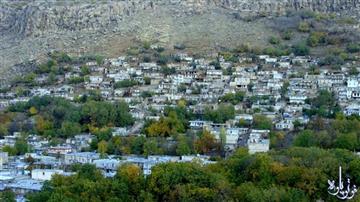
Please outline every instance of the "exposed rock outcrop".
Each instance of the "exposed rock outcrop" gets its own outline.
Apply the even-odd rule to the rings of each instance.
[[[150,40],[154,39],[166,43],[191,42],[193,46],[200,45],[216,46],[218,44],[234,44],[234,41],[245,40],[249,42],[261,42],[261,37],[265,35],[262,23],[251,24],[234,20],[233,13],[244,15],[273,14],[280,15],[284,14],[289,10],[305,9],[324,12],[334,12],[356,16],[360,14],[360,0],[128,0],[106,1],[24,1],[2,0],[0,4],[0,73],[3,78],[7,76],[12,65],[23,61],[35,59],[47,52],[56,49],[61,49],[75,53],[92,52],[99,51],[111,54],[126,46],[131,39]]]

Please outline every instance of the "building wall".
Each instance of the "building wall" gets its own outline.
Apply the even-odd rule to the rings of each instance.
[[[32,179],[39,180],[51,180],[51,177],[55,174],[60,174],[64,172],[61,170],[51,170],[37,169],[33,169],[31,175]]]

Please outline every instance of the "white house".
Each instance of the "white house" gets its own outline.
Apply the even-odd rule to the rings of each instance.
[[[43,181],[47,180],[51,180],[52,176],[55,174],[62,174],[65,172],[62,170],[44,169],[33,169],[31,172],[31,178],[35,180],[39,180]]]
[[[294,128],[294,126],[291,120],[287,119],[283,120],[281,120],[281,121],[275,124],[275,128],[278,130],[293,130]]]
[[[352,104],[350,105],[346,107],[345,106],[344,113],[345,115],[349,116],[353,115],[357,115],[360,116],[360,105],[358,104]]]
[[[76,153],[71,153],[65,154],[64,159],[64,163],[70,165],[68,164],[81,163],[79,164],[93,163],[94,160],[100,159],[100,155],[98,153],[90,152],[74,152]]]
[[[248,146],[249,153],[252,154],[259,152],[265,152],[269,151],[270,143],[269,139],[268,138],[268,133],[271,131],[267,130],[252,130],[249,136],[249,138],[247,142]]]
[[[95,84],[99,84],[103,81],[103,77],[101,76],[89,76],[89,79],[90,83]]]

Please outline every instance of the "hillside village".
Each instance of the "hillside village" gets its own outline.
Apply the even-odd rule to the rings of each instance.
[[[123,127],[111,127],[111,137],[145,136],[143,128],[150,122],[161,121],[166,112],[166,107],[174,107],[185,104],[194,116],[186,124],[186,133],[208,131],[222,147],[219,154],[224,157],[232,153],[236,148],[243,147],[247,148],[250,154],[269,151],[271,148],[270,131],[282,131],[290,136],[297,130],[306,126],[314,115],[332,114],[334,110],[348,116],[360,116],[360,64],[355,62],[345,63],[337,69],[319,67],[319,57],[287,55],[282,56],[258,55],[247,55],[231,56],[219,53],[206,57],[201,57],[179,50],[170,60],[162,58],[155,61],[130,55],[123,55],[116,58],[90,58],[80,64],[75,64],[66,60],[69,56],[63,53],[59,53],[64,60],[51,60],[32,73],[16,81],[0,94],[0,107],[5,110],[20,103],[28,102],[33,97],[59,97],[75,103],[85,97],[96,96],[103,101],[114,102],[121,101],[127,104],[134,123]],[[70,165],[90,163],[101,169],[105,176],[113,176],[120,165],[130,163],[138,165],[145,175],[150,175],[152,166],[164,162],[188,162],[196,160],[205,164],[214,163],[214,147],[200,155],[196,152],[182,155],[153,155],[150,151],[149,155],[122,154],[118,155],[103,153],[89,149],[96,134],[80,132],[56,144],[51,143],[50,139],[35,133],[27,134],[25,143],[32,149],[22,155],[10,156],[8,152],[0,152],[0,181],[1,189],[10,188],[20,196],[26,193],[40,190],[44,181],[49,180],[53,174],[71,175]],[[8,146],[13,147],[18,139],[23,137],[23,131],[14,131],[3,136],[0,142],[1,147]],[[329,95],[335,99],[333,108],[327,109],[316,102],[320,95]],[[58,75],[40,68],[50,69],[56,65],[63,68]],[[231,114],[225,117],[208,114],[217,110],[222,114]],[[150,46],[150,51],[157,51],[162,47]],[[331,102],[327,96],[325,102]],[[284,146],[291,144],[291,139]]]

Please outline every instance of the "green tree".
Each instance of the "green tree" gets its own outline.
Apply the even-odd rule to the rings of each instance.
[[[144,188],[145,182],[144,177],[142,173],[142,170],[136,165],[126,164],[120,167],[119,167],[116,174],[115,179],[117,179],[121,182],[124,182],[128,188],[128,191],[129,195],[134,196],[139,196],[141,192]]]
[[[320,44],[324,44],[326,41],[326,33],[322,32],[312,32],[309,36],[307,40],[307,44],[312,47],[315,47],[319,45]]]
[[[281,35],[282,39],[287,40],[291,40],[291,39],[293,36],[294,35],[292,31],[291,30],[288,30],[284,31]]]
[[[359,73],[359,72],[356,67],[352,66],[350,69],[349,74],[352,75],[358,75]]]
[[[81,132],[81,128],[79,124],[77,123],[66,121],[64,122],[63,122],[60,130],[62,135],[60,136],[66,138],[73,137],[75,135],[79,134]]]
[[[300,43],[296,44],[293,48],[293,51],[295,55],[300,56],[302,56],[309,55],[310,51],[309,47],[304,43]]]
[[[186,136],[182,135],[179,135],[177,139],[176,154],[180,156],[184,155],[188,155],[191,154],[191,149],[189,145],[189,141],[188,143]]]
[[[200,136],[194,143],[194,145],[195,151],[201,154],[207,154],[212,151],[217,150],[218,152],[219,146],[213,134],[206,130],[204,130]]]
[[[17,152],[18,155],[22,155],[28,152],[29,152],[30,149],[28,144],[27,144],[26,140],[22,139],[18,139],[15,143],[14,147]]]
[[[359,146],[358,141],[358,137],[356,133],[350,133],[348,134],[342,134],[338,135],[335,141],[335,145],[336,147],[351,150],[356,150],[358,147]]]
[[[151,78],[147,77],[144,77],[144,81],[145,85],[150,85],[151,83]]]
[[[162,154],[163,152],[161,148],[160,149],[157,143],[154,139],[150,139],[146,140],[146,141],[144,145],[144,154],[145,156],[158,154]]]
[[[153,123],[148,126],[145,130],[145,131],[148,136],[155,137],[159,137],[157,136],[163,137],[167,137],[175,135],[182,132],[185,132],[185,128],[182,121],[179,119],[175,111],[170,111],[169,115],[166,117],[161,117],[160,120]]]
[[[310,147],[315,146],[316,142],[316,139],[314,134],[313,131],[309,130],[305,130],[301,132],[300,132],[295,139],[293,145],[294,143],[294,146],[306,147]]]
[[[80,68],[81,72],[81,75],[84,76],[89,75],[91,72],[88,66],[84,65],[83,64]]]
[[[15,147],[12,147],[8,145],[4,145],[6,146],[3,146],[2,150],[3,152],[7,152],[10,156],[14,156],[17,155],[17,151]]]
[[[200,165],[192,163],[170,163],[166,164],[162,164],[153,168],[151,174],[148,179],[148,189],[154,196],[156,201],[222,201],[226,201],[225,196],[219,193],[227,192],[228,186],[223,178],[205,170]]]
[[[235,110],[233,105],[229,104],[220,104],[216,110],[212,110],[208,108],[205,111],[204,117],[206,121],[207,120],[212,121],[216,123],[223,123],[230,119],[233,119],[235,116]]]
[[[114,84],[114,88],[128,88],[134,86],[138,84],[138,82],[134,80],[124,79],[126,80],[119,81]]]
[[[50,85],[54,85],[56,81],[56,75],[53,73],[49,73],[47,80],[47,84]]]
[[[273,125],[271,120],[265,116],[261,115],[255,115],[253,118],[253,127],[256,129],[264,129],[269,130],[271,129]]]
[[[221,127],[219,135],[221,147],[222,149],[223,150],[226,143],[226,129],[223,127]]]
[[[280,43],[280,39],[278,37],[272,36],[269,38],[269,43],[275,45]]]
[[[15,197],[16,197],[14,192],[11,190],[6,189],[6,190],[1,192],[0,195],[0,200],[3,202],[16,202]]]

